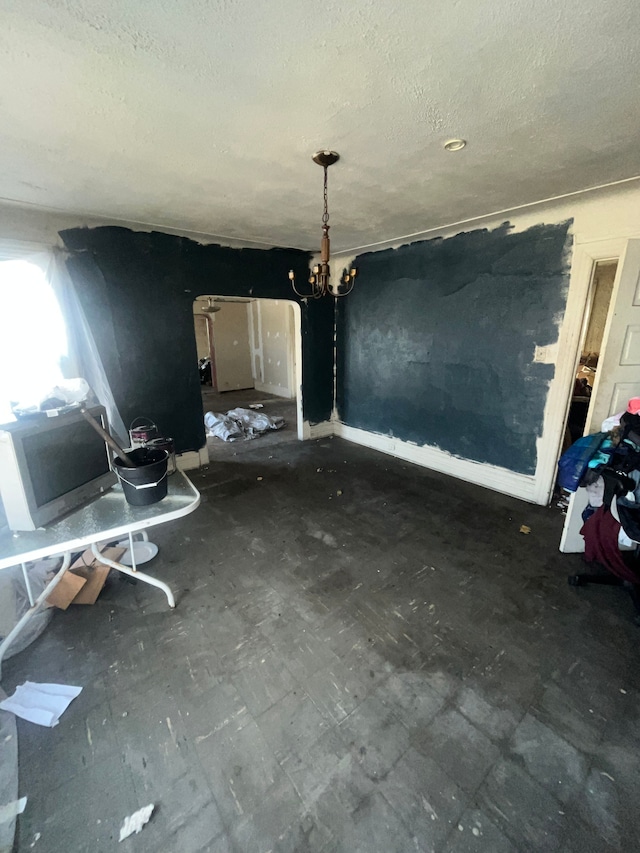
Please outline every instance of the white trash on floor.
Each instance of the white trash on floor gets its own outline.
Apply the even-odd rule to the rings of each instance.
[[[151,818],[155,805],[149,804],[128,817],[126,817],[120,830],[120,834],[119,841],[121,842],[133,834],[138,834]]]
[[[73,699],[81,693],[82,687],[59,684],[27,682],[16,688],[14,694],[0,703],[0,709],[10,712],[21,718],[40,725],[50,727],[57,725],[58,721]]]
[[[218,437],[225,441],[232,441],[240,439],[248,440],[256,438],[269,431],[283,428],[286,424],[284,418],[278,415],[271,417],[263,413],[243,408],[235,408],[223,414],[208,412],[203,416],[208,435]]]

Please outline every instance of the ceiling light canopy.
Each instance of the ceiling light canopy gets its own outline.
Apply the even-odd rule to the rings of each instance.
[[[451,152],[458,151],[464,148],[467,144],[466,140],[459,138],[455,138],[449,140],[444,143],[444,149]]]
[[[312,158],[314,162],[323,167],[324,173],[324,209],[322,219],[322,234],[320,256],[320,264],[314,266],[309,275],[308,282],[310,286],[308,292],[300,292],[296,286],[294,270],[289,270],[289,277],[294,292],[303,299],[312,298],[319,298],[326,295],[337,297],[345,296],[353,289],[356,273],[356,269],[345,270],[342,278],[337,284],[331,281],[329,264],[330,258],[328,195],[327,173],[328,167],[339,160],[339,153],[329,150],[322,150],[315,153]]]

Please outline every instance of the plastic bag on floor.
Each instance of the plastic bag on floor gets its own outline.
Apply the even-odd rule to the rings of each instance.
[[[242,427],[245,437],[251,438],[269,431],[279,429],[285,426],[284,418],[280,416],[270,417],[262,412],[241,408],[236,408],[228,412],[227,416],[243,426]]]
[[[31,606],[21,567],[15,566],[0,572],[0,640],[4,639],[23,615],[29,610]],[[30,619],[8,648],[4,656],[6,660],[29,646],[45,629],[52,616],[52,609],[44,606]],[[50,573],[60,564],[60,558],[55,558],[27,564],[27,573],[34,601],[42,593],[48,581]]]
[[[204,417],[205,424],[208,436],[216,436],[225,441],[232,441],[242,438],[247,441],[272,430],[280,429],[286,425],[284,418],[280,416],[271,417],[261,412],[242,408],[236,408],[224,414],[207,412]]]
[[[208,436],[218,437],[224,441],[233,441],[243,437],[243,431],[241,426],[231,418],[226,415],[212,412],[207,412],[204,417],[204,421]]]

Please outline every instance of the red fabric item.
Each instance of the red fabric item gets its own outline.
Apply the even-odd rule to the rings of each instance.
[[[585,561],[590,562],[598,562],[606,568],[617,577],[635,584],[639,583],[640,579],[625,562],[618,547],[618,536],[620,528],[620,524],[606,507],[601,506],[585,522],[580,532],[585,540]]]

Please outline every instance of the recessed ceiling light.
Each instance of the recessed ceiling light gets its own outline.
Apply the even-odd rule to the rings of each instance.
[[[444,143],[444,149],[448,151],[458,151],[462,149],[467,145],[466,140],[458,138],[453,138]]]

